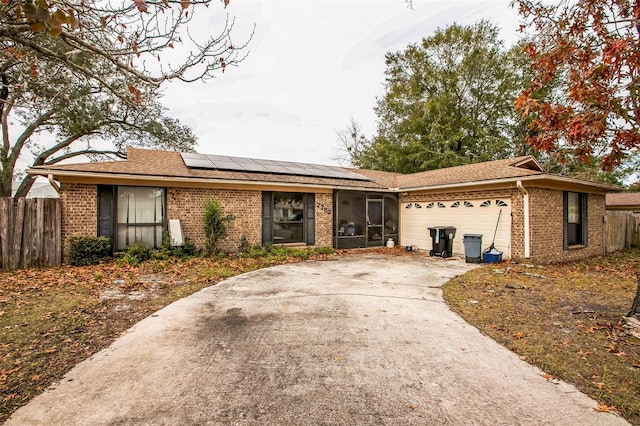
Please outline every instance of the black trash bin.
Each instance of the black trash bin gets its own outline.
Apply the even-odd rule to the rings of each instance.
[[[446,258],[451,256],[453,248],[453,241],[456,231],[456,227],[446,226],[428,227],[432,241],[432,250],[430,250],[430,256],[439,256]]]

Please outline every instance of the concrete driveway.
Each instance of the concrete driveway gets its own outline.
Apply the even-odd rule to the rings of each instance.
[[[611,425],[628,424],[611,414],[595,412],[596,403],[566,383],[555,384],[544,379],[541,371],[521,361],[517,356],[480,333],[446,308],[439,287],[451,278],[472,268],[459,259],[428,258],[420,255],[390,256],[367,253],[324,262],[310,262],[276,267],[238,276],[177,302],[137,324],[110,347],[74,368],[55,389],[50,389],[14,414],[6,425],[129,425],[305,424],[474,425]]]

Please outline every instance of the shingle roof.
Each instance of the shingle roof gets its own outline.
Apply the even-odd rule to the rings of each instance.
[[[357,169],[350,168],[349,170],[369,178],[370,179],[387,188],[397,188],[397,181],[399,177],[404,176],[399,173],[380,171],[375,170]]]
[[[452,167],[399,176],[397,182],[398,187],[405,189],[461,183],[470,182],[476,182],[509,178],[539,175],[545,174],[541,167],[530,168],[528,160],[535,161],[530,155],[520,157]]]
[[[344,179],[294,175],[283,175],[251,172],[231,171],[190,168],[186,166],[179,152],[129,148],[127,152],[127,159],[123,161],[94,162],[73,164],[63,164],[51,166],[38,166],[29,170],[31,174],[43,174],[61,172],[75,172],[79,175],[90,173],[95,174],[147,177],[180,178],[188,178],[227,181],[240,181],[264,183],[273,183],[313,185],[336,187],[348,187],[368,189],[387,189],[374,181],[363,181]]]
[[[640,193],[612,193],[610,194],[606,194],[606,208],[619,208],[640,209]]]
[[[106,178],[174,179],[219,182],[238,182],[272,184],[297,185],[374,190],[416,190],[441,186],[466,184],[475,185],[492,182],[511,182],[520,178],[549,179],[575,185],[585,185],[597,187],[601,190],[616,190],[613,186],[593,183],[547,174],[533,156],[526,156],[447,168],[405,175],[397,173],[369,170],[353,169],[345,169],[370,179],[366,181],[347,179],[251,172],[190,168],[186,166],[179,152],[129,148],[126,161],[93,162],[74,164],[59,164],[48,166],[38,166],[27,171],[34,175],[48,175],[86,178],[99,176]]]

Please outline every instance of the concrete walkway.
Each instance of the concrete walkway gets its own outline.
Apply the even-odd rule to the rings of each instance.
[[[598,404],[566,383],[554,384],[544,379],[540,370],[533,368],[452,313],[443,301],[439,285],[473,267],[458,259],[362,254],[324,262],[310,262],[276,267],[238,276],[175,303],[139,323],[110,347],[74,368],[55,389],[49,390],[15,413],[6,425],[224,425],[228,424],[363,425],[621,425],[627,423],[613,415],[594,411]]]

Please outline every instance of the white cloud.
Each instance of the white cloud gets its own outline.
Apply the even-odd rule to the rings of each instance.
[[[364,131],[370,134],[375,131],[374,99],[383,93],[385,52],[399,50],[455,22],[466,25],[487,18],[503,28],[502,37],[510,44],[516,40],[517,13],[509,7],[508,1],[470,1],[453,3],[445,1],[414,1],[414,10],[409,10],[403,0],[353,1],[306,0],[260,2],[235,0],[228,9],[236,18],[234,37],[240,40],[246,39],[256,24],[254,37],[249,46],[250,54],[238,67],[228,68],[225,73],[207,83],[187,84],[173,83],[167,87],[164,102],[171,114],[192,127],[199,138],[198,150],[205,153],[270,158],[316,163],[335,164],[338,148],[335,131],[346,125],[350,115],[361,123]],[[213,20],[208,22],[208,30],[215,32],[211,27]]]

